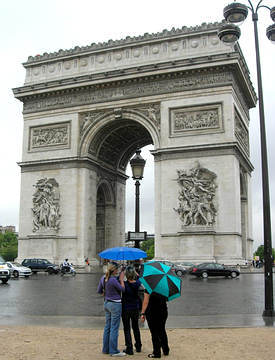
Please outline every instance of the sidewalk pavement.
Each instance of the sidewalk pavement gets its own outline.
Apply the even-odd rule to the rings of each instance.
[[[169,341],[170,352],[169,356],[161,356],[167,360],[273,360],[275,357],[275,328],[241,328],[235,329],[229,328],[227,329],[168,329],[167,333]],[[102,354],[102,339],[103,329],[99,330],[91,329],[64,329],[53,327],[40,327],[36,326],[18,327],[10,327],[0,326],[1,347],[0,356],[1,360],[13,359],[22,360],[104,360],[111,359],[110,355]],[[148,359],[148,354],[152,352],[151,336],[149,330],[141,329],[142,351],[131,356],[126,356],[123,358],[134,360]],[[124,340],[123,331],[120,329],[118,345],[121,351],[124,347]]]

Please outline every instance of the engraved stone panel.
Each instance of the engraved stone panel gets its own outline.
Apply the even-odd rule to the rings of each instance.
[[[174,137],[178,136],[193,135],[194,133],[198,134],[202,133],[217,132],[223,131],[222,104],[213,104],[209,105],[174,109],[170,109],[170,136]]]
[[[29,140],[29,151],[38,151],[52,149],[68,148],[70,145],[70,121],[65,123],[50,125],[46,125],[34,127],[30,127]]]
[[[32,210],[33,214],[33,232],[42,231],[48,231],[53,230],[58,231],[60,226],[60,200],[59,185],[54,178],[46,179],[48,178],[43,178],[39,180],[34,186],[36,190],[33,196],[33,206]]]
[[[205,168],[201,168],[199,164],[197,166],[189,170],[177,170],[178,177],[177,181],[180,187],[179,195],[178,199],[179,203],[179,207],[174,209],[178,214],[182,223],[183,227],[195,227],[199,226],[208,227],[212,226],[215,222],[217,212],[214,201],[217,186],[215,180],[217,175]]]
[[[85,89],[73,94],[61,95],[57,93],[48,96],[47,99],[34,99],[26,100],[24,104],[24,113],[29,113],[39,111],[82,105],[87,104],[91,104],[109,101],[113,101],[144,96],[156,95],[206,88],[223,84],[232,83],[234,78],[233,74],[224,69],[210,71],[203,73],[193,74],[177,73],[167,76],[164,75],[160,78],[151,77],[140,79],[138,83],[129,81],[125,82],[114,83],[107,88],[96,87],[92,87]]]
[[[248,131],[242,121],[239,115],[235,109],[235,135],[238,141],[244,149],[249,156],[249,136]]]

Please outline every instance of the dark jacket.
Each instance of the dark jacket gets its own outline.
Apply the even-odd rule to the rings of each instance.
[[[131,310],[136,310],[140,309],[140,299],[138,294],[138,290],[141,285],[141,284],[140,280],[136,280],[135,282],[131,283],[127,281],[124,282],[125,286],[125,291],[122,296],[122,308],[124,311]]]

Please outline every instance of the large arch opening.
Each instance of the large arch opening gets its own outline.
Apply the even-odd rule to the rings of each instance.
[[[134,231],[135,210],[134,206],[135,202],[134,196],[135,190],[129,163],[130,159],[138,148],[142,149],[142,155],[146,160],[146,164],[144,176],[141,185],[140,217],[142,230],[150,233],[154,233],[154,162],[153,157],[150,151],[154,149],[152,136],[145,126],[137,121],[130,119],[119,119],[107,123],[98,130],[90,143],[88,153],[94,157],[100,165],[98,175],[100,178],[97,188],[96,215],[96,244],[95,249],[97,254],[105,248],[116,246],[112,235],[117,227],[123,228],[119,240],[122,245],[125,240],[125,232],[130,231]],[[124,181],[124,184],[118,184],[120,173],[125,175],[124,180],[128,176],[128,180]],[[96,258],[101,262],[100,258]]]

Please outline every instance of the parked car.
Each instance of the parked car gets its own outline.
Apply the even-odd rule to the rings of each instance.
[[[0,279],[4,285],[5,284],[6,284],[10,278],[11,277],[11,273],[4,259],[0,256]]]
[[[7,265],[11,272],[11,274],[14,278],[18,278],[19,276],[23,276],[26,278],[27,278],[32,274],[32,270],[29,267],[23,266],[20,264],[16,262],[6,262]]]
[[[57,274],[59,271],[59,266],[57,265],[52,263],[46,259],[37,258],[34,258],[30,259],[25,259],[22,261],[22,265],[27,267],[31,269],[34,274],[40,271],[44,271],[49,273],[50,274]]]
[[[223,276],[228,277],[235,278],[240,275],[240,273],[238,269],[230,268],[218,263],[203,263],[201,264],[200,264],[190,268],[189,273],[198,277],[206,278],[209,276]]]
[[[161,260],[161,262],[171,267],[172,269],[172,271],[174,271],[176,275],[180,277],[185,275],[187,273],[187,269],[180,264],[176,264],[171,262],[167,260]]]
[[[188,262],[181,262],[178,264],[176,265],[181,265],[182,266],[188,270],[192,267],[196,266],[195,265],[194,263]]]

